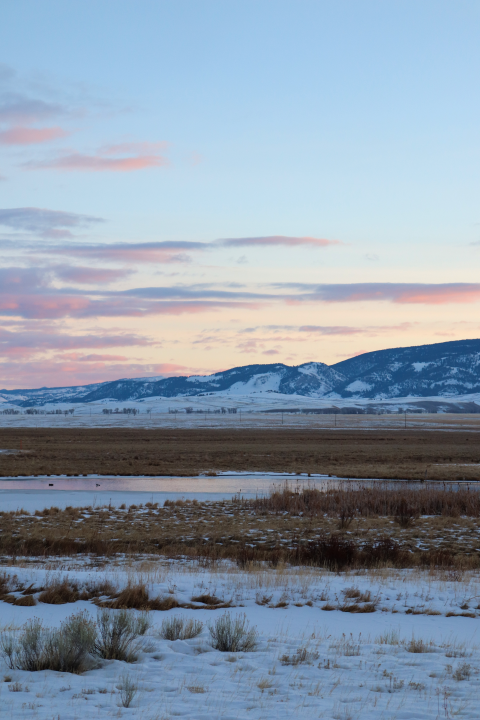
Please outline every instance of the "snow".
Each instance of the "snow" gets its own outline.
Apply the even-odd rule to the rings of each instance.
[[[357,392],[366,391],[370,390],[372,386],[369,384],[365,382],[360,380],[356,380],[348,385],[346,388],[347,391],[352,392]]]
[[[238,394],[246,395],[250,392],[254,392],[260,390],[265,392],[268,391],[278,391],[282,375],[279,373],[268,373],[262,374],[253,375],[247,382],[241,381],[235,383],[224,393],[229,396]]]
[[[431,362],[413,362],[412,365],[417,373],[421,371],[426,367],[432,364]]]
[[[0,685],[0,716],[13,720],[33,717],[37,720],[126,717],[144,720],[183,717],[193,720],[265,719],[386,720],[413,720],[458,717],[478,720],[478,701],[480,657],[476,618],[446,616],[447,612],[460,613],[465,602],[473,609],[480,590],[478,575],[467,573],[460,581],[413,571],[382,571],[358,574],[333,574],[313,569],[258,570],[246,573],[230,566],[211,571],[179,563],[167,565],[155,560],[137,566],[97,568],[64,558],[61,571],[38,566],[5,568],[26,584],[40,586],[63,576],[79,582],[108,579],[122,588],[129,582],[146,581],[151,596],[172,594],[179,602],[191,602],[191,597],[205,592],[232,602],[232,616],[243,614],[259,634],[255,652],[223,653],[213,650],[208,625],[214,623],[226,610],[177,609],[166,612],[151,611],[153,626],[143,640],[143,650],[135,664],[104,660],[103,666],[79,676],[66,673],[11,670],[0,659],[0,676],[9,678]],[[80,601],[68,604],[21,607],[0,603],[1,625],[17,628],[34,616],[54,628],[70,615],[83,609],[95,619],[97,610],[91,602]],[[179,615],[205,623],[200,636],[190,640],[165,641],[158,634],[163,619]],[[376,612],[357,614],[339,611],[347,589],[353,587],[376,598]],[[139,689],[129,709],[121,708],[118,687],[125,672],[138,684]],[[409,653],[411,639],[424,641],[427,652]],[[286,664],[285,655],[293,662],[302,648],[306,650],[305,663]],[[437,612],[441,614],[407,614],[407,610],[418,612]],[[332,611],[321,610],[328,603],[336,608]],[[273,607],[281,601],[287,607]]]

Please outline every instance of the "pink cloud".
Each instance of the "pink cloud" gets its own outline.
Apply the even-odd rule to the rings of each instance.
[[[279,353],[280,352],[274,349],[270,349],[262,352],[263,355],[278,355]]]
[[[67,136],[69,134],[60,127],[40,128],[33,128],[19,126],[0,132],[0,144],[11,145],[23,145],[38,144],[50,141]]]
[[[61,357],[66,360],[73,360],[81,362],[100,362],[123,361],[127,361],[130,359],[125,356],[121,355],[99,354],[92,354],[84,355],[77,353],[66,353]]]
[[[303,245],[317,247],[325,247],[333,245],[342,245],[343,243],[337,240],[331,240],[306,236],[300,237],[280,236],[251,237],[227,239],[223,239],[216,241],[219,245],[236,247],[251,246],[284,246],[291,247]]]
[[[38,323],[34,322],[32,330],[32,324],[27,324],[14,330],[9,330],[4,327],[0,327],[0,354],[4,354],[5,350],[24,348],[32,352],[43,352],[50,349],[61,350],[73,350],[85,348],[100,349],[114,347],[143,347],[157,345],[159,344],[137,334],[129,333],[112,334],[108,333],[95,333],[72,335],[56,330],[55,325],[43,325],[41,330],[37,329]]]
[[[224,309],[234,310],[243,309],[256,309],[260,308],[260,303],[213,300],[156,301],[125,297],[112,297],[96,300],[85,296],[44,294],[20,295],[0,294],[0,314],[31,319],[45,319],[103,317],[142,317],[150,315],[167,315],[198,314],[218,311]]]
[[[480,284],[457,283],[443,284],[423,284],[367,283],[348,286],[335,285],[325,286],[325,292],[320,292],[321,299],[328,302],[343,301],[353,302],[366,300],[371,301],[389,301],[399,304],[433,304],[460,303],[470,303],[480,300]]]
[[[129,362],[109,363],[102,361],[84,362],[76,360],[57,361],[42,361],[26,363],[20,365],[16,362],[6,362],[1,364],[2,374],[2,387],[8,388],[29,387],[57,387],[75,385],[83,385],[99,382],[111,381],[127,377],[131,378],[167,375],[179,375],[206,374],[209,370],[168,363],[135,363]]]
[[[129,172],[156,167],[164,167],[170,164],[168,159],[159,152],[166,147],[167,143],[123,143],[101,147],[95,154],[85,154],[76,152],[41,161],[24,163],[24,167],[28,169],[54,169],[62,171],[111,172]]]

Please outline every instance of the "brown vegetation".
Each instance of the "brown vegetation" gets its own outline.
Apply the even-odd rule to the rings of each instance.
[[[332,568],[391,566],[401,567],[428,566],[465,568],[479,566],[480,493],[476,489],[460,487],[457,491],[427,485],[416,489],[406,483],[392,489],[385,485],[356,489],[347,484],[323,493],[308,488],[298,492],[285,488],[264,499],[223,501],[204,503],[181,501],[161,507],[151,503],[126,509],[107,507],[77,509],[74,527],[69,509],[47,514],[0,513],[0,557],[74,555],[86,553],[106,558],[121,554],[133,556],[154,554],[166,557],[187,557],[207,566],[221,559],[230,559],[242,567],[265,561],[272,566],[287,563]],[[102,585],[79,589],[60,579],[50,582],[39,598],[44,602],[68,602],[69,596],[84,599],[98,598],[99,604],[119,608],[150,608],[167,609],[175,606],[175,597],[149,598],[145,587],[130,587],[119,593],[113,588]],[[31,594],[32,588],[12,588],[0,578],[0,595]],[[220,601],[212,595],[198,595],[191,600],[207,607],[219,607]],[[351,520],[348,532],[341,528],[341,515],[346,506]],[[411,522],[394,522],[397,517],[410,518]]]
[[[452,430],[390,429],[383,430],[359,428],[330,430],[324,428],[296,429],[277,427],[273,429],[182,429],[98,428],[92,429],[0,428],[0,448],[19,451],[0,454],[0,477],[58,474],[75,475],[89,474],[150,475],[195,475],[201,472],[230,470],[323,473],[344,477],[400,479],[433,479],[441,480],[480,479],[480,434],[459,429]]]
[[[355,517],[378,517],[385,516],[394,517],[402,527],[409,527],[414,519],[422,515],[456,518],[462,516],[480,518],[480,493],[477,486],[440,486],[428,483],[421,487],[413,487],[406,483],[396,483],[394,488],[391,483],[377,483],[373,486],[344,483],[340,488],[333,487],[325,492],[312,487],[303,488],[296,490],[287,484],[280,489],[275,490],[265,497],[258,498],[251,503],[257,514],[284,513],[296,516],[316,517],[326,515],[339,518],[340,528],[346,527],[345,518],[349,517],[349,524]]]

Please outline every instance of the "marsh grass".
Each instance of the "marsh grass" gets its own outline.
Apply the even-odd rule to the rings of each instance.
[[[457,490],[428,486],[418,488],[399,482],[394,488],[380,482],[374,487],[340,486],[322,492],[314,488],[292,490],[287,485],[258,500],[237,499],[204,503],[171,503],[163,507],[131,506],[128,511],[105,507],[78,509],[74,538],[70,532],[73,509],[39,514],[40,521],[29,515],[19,516],[14,513],[0,513],[0,554],[36,556],[75,555],[89,553],[108,560],[119,553],[160,555],[169,558],[185,557],[210,570],[223,560],[232,561],[240,568],[250,571],[262,565],[279,568],[289,565],[319,567],[332,570],[391,567],[433,567],[461,575],[465,569],[480,567],[480,558],[475,550],[474,532],[479,526],[480,491],[461,487]],[[98,598],[98,604],[118,609],[125,608],[166,610],[179,605],[175,599],[149,597],[148,587],[131,586],[119,592],[111,588],[101,592],[85,587],[65,586],[60,579],[42,589],[42,601],[56,603],[72,601],[78,595],[79,599]],[[343,506],[353,507],[355,528],[350,534],[338,528],[338,514]],[[423,516],[410,528],[403,528],[391,520],[407,510]],[[228,607],[211,592],[193,596],[206,607]],[[6,595],[4,582],[0,587],[0,598]],[[238,541],[248,533],[249,543]]]
[[[480,517],[480,492],[469,487],[445,488],[428,485],[424,488],[413,488],[406,483],[399,481],[394,489],[387,483],[377,482],[375,486],[351,487],[347,484],[322,491],[312,487],[293,489],[287,484],[266,496],[251,501],[254,511],[260,513],[285,513],[313,517],[327,515],[353,518],[386,516],[396,518],[401,527],[409,527],[413,520],[421,515],[453,517]]]

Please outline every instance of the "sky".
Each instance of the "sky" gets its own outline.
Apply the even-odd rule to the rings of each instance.
[[[17,0],[2,5],[0,40],[0,387],[9,389],[83,384],[128,377],[203,374],[254,363],[336,362],[371,350],[480,337],[480,94],[480,5],[477,1],[383,0],[101,0]]]

